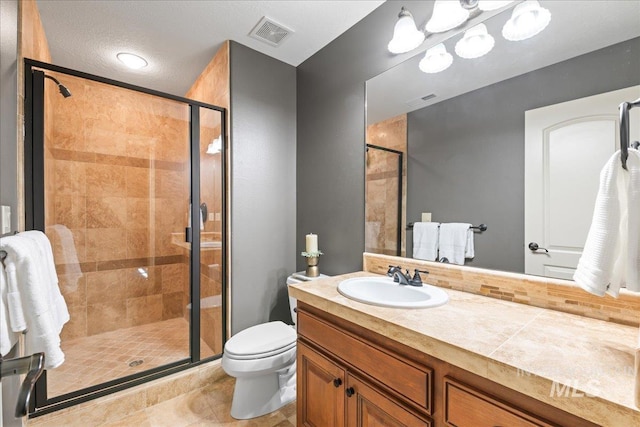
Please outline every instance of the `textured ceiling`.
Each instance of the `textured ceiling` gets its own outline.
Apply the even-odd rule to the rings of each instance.
[[[182,96],[189,88],[225,40],[233,40],[293,66],[297,66],[336,38],[379,6],[384,1],[246,1],[130,0],[126,1],[110,0],[37,0],[38,5],[54,64]],[[294,31],[280,46],[274,47],[249,37],[249,33],[263,15]],[[123,51],[139,54],[150,64],[142,70],[129,70],[116,60],[116,54]]]

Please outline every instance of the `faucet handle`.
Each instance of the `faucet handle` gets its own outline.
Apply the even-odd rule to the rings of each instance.
[[[428,274],[429,274],[429,272],[425,270],[414,269],[414,275],[411,281],[414,286],[421,286],[422,284],[422,278],[419,273]]]
[[[389,276],[392,276],[395,271],[400,270],[401,272],[401,267],[399,266],[388,265],[389,268],[386,274]]]

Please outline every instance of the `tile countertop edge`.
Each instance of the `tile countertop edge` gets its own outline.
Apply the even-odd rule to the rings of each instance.
[[[290,296],[321,310],[356,324],[436,358],[507,387],[545,403],[603,426],[615,426],[640,425],[640,409],[599,396],[593,396],[583,393],[571,383],[561,384],[530,369],[526,371],[519,367],[491,358],[491,352],[484,354],[449,343],[384,319],[375,313],[378,307],[348,300],[337,292],[335,281],[353,277],[374,276],[378,275],[366,272],[356,272],[330,278],[297,284],[289,285]],[[569,387],[576,397],[555,398],[550,395],[553,386]],[[331,284],[322,290],[322,294],[314,293],[310,288],[310,282],[316,292],[324,284]],[[523,381],[525,375],[527,380]]]

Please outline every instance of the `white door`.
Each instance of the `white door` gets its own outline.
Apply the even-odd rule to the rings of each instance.
[[[599,173],[606,162],[619,147],[619,118],[618,105],[625,101],[633,101],[640,98],[640,85],[624,89],[531,110],[525,112],[525,273],[565,279],[571,279],[580,257],[590,225],[599,184]],[[631,138],[640,134],[640,109],[634,109],[630,115]],[[531,242],[539,246],[538,250],[529,249]]]

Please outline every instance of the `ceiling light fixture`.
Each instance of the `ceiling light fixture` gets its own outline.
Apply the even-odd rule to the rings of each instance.
[[[541,7],[538,1],[534,0],[528,0],[516,6],[513,11],[512,16],[503,27],[502,34],[505,39],[512,41],[521,41],[532,37],[538,34],[549,24],[551,17],[549,10]]]
[[[447,52],[443,43],[441,43],[427,50],[423,59],[419,63],[419,69],[424,72],[431,74],[443,71],[450,67],[453,61],[452,55]]]
[[[478,8],[482,11],[489,11],[496,10],[505,6],[513,2],[513,0],[480,0],[478,6]]]
[[[480,57],[488,53],[493,49],[495,42],[494,38],[488,33],[487,28],[484,24],[479,24],[465,31],[463,38],[458,41],[455,46],[455,53],[462,58],[471,59]]]
[[[417,29],[415,22],[411,13],[402,7],[398,17],[399,18],[394,28],[393,38],[388,44],[388,49],[391,53],[398,54],[408,52],[419,46],[425,40],[425,34]]]
[[[426,25],[425,28],[429,33],[437,33],[444,32],[459,26],[467,20],[469,16],[469,10],[463,8],[459,1],[443,0],[436,0],[434,6],[433,13]]]
[[[132,69],[140,69],[145,67],[149,64],[145,59],[137,55],[131,53],[121,52],[116,55],[118,60],[128,67]]]

